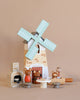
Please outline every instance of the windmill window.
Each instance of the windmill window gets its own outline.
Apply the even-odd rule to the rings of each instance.
[[[41,46],[37,45],[38,49],[38,53],[40,53],[40,47]]]

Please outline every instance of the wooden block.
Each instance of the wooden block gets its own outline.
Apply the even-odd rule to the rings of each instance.
[[[52,84],[53,83],[56,82],[60,82],[60,84],[65,84],[65,78],[60,78],[62,79],[53,78],[55,79],[51,79]]]
[[[73,82],[73,79],[71,78],[67,78],[66,77],[65,82]]]

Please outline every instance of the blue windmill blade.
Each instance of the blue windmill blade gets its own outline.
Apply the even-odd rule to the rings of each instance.
[[[40,37],[41,35],[42,37],[42,35],[47,28],[49,24],[50,23],[48,23],[44,20],[42,20],[40,24],[36,30],[36,32],[38,32]]]
[[[34,36],[32,34],[25,30],[26,29],[21,28],[17,34],[21,37],[27,41],[28,41]]]
[[[53,52],[56,47],[56,44],[55,44],[49,40],[47,39],[45,39],[44,42],[39,42],[41,45]]]
[[[25,56],[29,59],[32,60],[38,51],[38,48],[33,45],[31,47]]]

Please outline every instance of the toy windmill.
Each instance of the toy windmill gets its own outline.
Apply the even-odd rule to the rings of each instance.
[[[18,35],[24,39],[28,42],[32,39],[34,40],[34,42],[27,53],[26,56],[28,58],[31,60],[32,60],[38,51],[38,48],[36,47],[37,43],[41,44],[42,46],[50,50],[51,51],[53,51],[56,47],[56,45],[49,40],[48,39],[44,39],[42,42],[42,39],[41,39],[44,32],[47,28],[49,24],[44,20],[42,20],[40,24],[36,30],[37,35],[33,35],[24,29],[22,27],[18,33]]]
[[[47,28],[49,24],[44,20],[42,20],[40,24],[36,30],[36,32],[32,33],[30,33],[24,29],[22,27],[18,33],[18,35],[24,39],[25,40],[24,47],[24,56],[25,54],[24,61],[24,68],[32,68],[32,70],[36,70],[39,71],[37,70],[41,71],[41,74],[43,78],[47,78],[48,76],[48,68],[47,61],[46,52],[45,48],[49,49],[50,51],[54,51],[55,47],[56,49],[56,44],[52,43],[51,41],[47,39],[43,39],[42,36],[44,32]]]

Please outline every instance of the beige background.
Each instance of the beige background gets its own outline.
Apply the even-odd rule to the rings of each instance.
[[[21,27],[22,27],[29,31],[30,32],[35,31],[42,19],[45,19],[48,23],[49,21],[50,25],[47,29],[43,35],[44,38],[47,38],[57,44],[57,47],[53,53],[47,50],[48,63],[49,67],[49,71],[50,73],[52,69],[53,71],[58,65],[62,68],[65,75],[71,75],[74,79],[75,81],[79,81],[80,79],[80,0],[0,0],[0,80],[1,82],[7,79],[7,75],[10,70],[11,66],[11,63],[15,62],[19,62],[20,64],[20,68],[22,71],[23,67],[23,52],[24,50],[22,41],[24,40],[18,36],[17,37],[17,33]],[[62,93],[64,93],[64,97],[66,94],[63,90]],[[13,94],[15,90],[12,90],[12,92]],[[51,94],[48,92],[44,94]],[[3,83],[0,84],[3,86]],[[4,91],[4,88],[0,88],[3,89]],[[35,90],[32,91],[36,91],[36,88]],[[26,91],[27,92],[25,89],[24,92]],[[55,92],[56,91],[52,92],[55,93]],[[41,90],[40,91],[42,94]],[[48,96],[51,97],[50,95]]]

